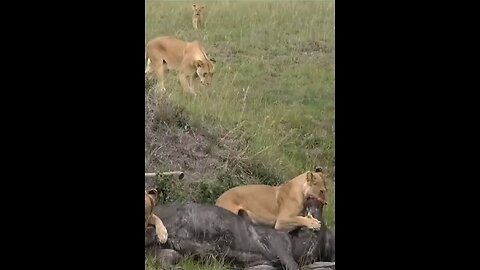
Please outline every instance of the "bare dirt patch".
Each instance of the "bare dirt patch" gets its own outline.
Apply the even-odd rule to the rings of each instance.
[[[169,103],[165,98],[161,99],[157,106],[155,105],[151,97],[145,96],[145,172],[155,172],[167,170],[178,170],[186,172],[184,181],[191,182],[210,179],[216,179],[218,175],[228,171],[242,169],[234,167],[239,166],[240,152],[240,146],[233,139],[218,138],[210,134],[205,130],[198,127],[194,127],[189,119],[185,115],[183,110]]]
[[[170,102],[164,96],[156,104],[151,95],[145,94],[145,172],[182,171],[186,174],[183,180],[178,180],[173,177],[163,177],[155,182],[146,177],[145,187],[158,186],[163,192],[163,201],[210,201],[225,190],[235,185],[247,183],[275,183],[281,180],[262,164],[256,164],[243,155],[246,144],[229,132],[224,132],[220,134],[214,134],[205,127],[194,124],[184,111]]]

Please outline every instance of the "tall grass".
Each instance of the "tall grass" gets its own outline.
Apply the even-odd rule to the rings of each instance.
[[[326,224],[335,229],[335,190],[333,181],[335,172],[335,100],[335,69],[334,0],[316,1],[173,1],[147,0],[146,11],[146,40],[163,35],[170,35],[190,41],[195,39],[201,41],[208,55],[216,59],[214,81],[211,87],[201,89],[195,98],[182,91],[175,72],[167,74],[166,87],[171,100],[186,110],[194,122],[220,132],[230,132],[249,146],[243,158],[263,164],[274,169],[281,178],[286,181],[307,170],[311,170],[318,164],[326,169],[330,180],[329,203],[325,211]],[[194,30],[191,23],[191,6],[194,2],[206,4],[206,29]]]

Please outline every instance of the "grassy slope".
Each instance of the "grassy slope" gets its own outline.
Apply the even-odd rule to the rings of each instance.
[[[265,164],[274,170],[282,179],[287,180],[317,165],[324,166],[332,179],[335,172],[335,146],[334,131],[335,109],[334,96],[335,66],[334,25],[334,1],[203,1],[207,7],[207,29],[194,32],[191,23],[191,1],[156,1],[148,0],[146,8],[146,40],[162,35],[173,35],[186,40],[201,40],[209,57],[217,59],[213,87],[205,89],[194,99],[182,93],[177,77],[172,73],[167,76],[166,87],[171,93],[170,99],[183,108],[196,123],[222,134],[228,132],[249,145],[242,158]],[[326,210],[326,223],[334,229],[335,224],[334,213],[335,208],[334,185],[330,180],[329,205]]]

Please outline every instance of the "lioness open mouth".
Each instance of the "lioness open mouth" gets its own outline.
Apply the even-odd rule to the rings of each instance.
[[[317,203],[324,205],[328,205],[329,204],[325,201],[324,201],[318,197],[312,196],[311,195],[307,197],[307,200],[314,200],[316,204]]]

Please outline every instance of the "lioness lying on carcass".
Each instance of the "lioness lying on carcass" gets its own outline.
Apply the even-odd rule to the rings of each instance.
[[[307,199],[304,214],[310,214],[323,224],[318,231],[307,229],[298,229],[289,233],[265,226],[253,224],[246,219],[218,206],[207,204],[191,203],[156,206],[154,213],[162,219],[169,233],[168,241],[162,246],[155,245],[154,229],[146,230],[145,245],[151,253],[157,254],[157,259],[166,263],[175,264],[182,255],[209,255],[220,256],[229,262],[242,267],[252,267],[262,265],[275,269],[283,267],[290,270],[298,270],[300,265],[306,265],[318,261],[335,262],[335,237],[333,233],[323,222],[322,211],[323,205],[318,199]]]

